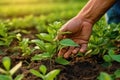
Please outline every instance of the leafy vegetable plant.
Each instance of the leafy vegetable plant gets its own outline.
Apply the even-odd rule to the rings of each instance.
[[[108,52],[106,51],[109,51],[111,49],[116,49],[117,47],[115,45],[115,41],[120,40],[120,25],[113,24],[105,26],[106,27],[103,27],[102,22],[98,22],[100,23],[97,23],[95,27],[93,28],[93,32],[90,39],[89,45],[89,49],[93,51],[90,52],[91,55],[101,55],[102,56]]]
[[[53,25],[51,25],[53,29],[49,28],[48,29],[48,35],[47,33],[43,33],[36,35],[40,38],[36,40],[32,40],[31,42],[35,43],[39,48],[42,52],[43,50],[43,53],[35,55],[36,56],[32,57],[32,60],[37,60],[46,59],[50,58],[48,59],[52,59],[52,58],[55,54],[55,53],[59,52],[57,51],[65,47],[74,46],[78,46],[78,44],[76,44],[73,40],[69,39],[64,39],[60,41],[54,41],[55,37],[57,34],[57,30],[60,26],[60,23],[55,22]],[[69,62],[63,58],[61,56],[60,58],[56,58],[56,60],[55,61],[61,64],[65,64],[63,65],[68,64],[69,64]]]
[[[104,61],[108,63],[110,65],[112,65],[112,61],[120,62],[120,54],[115,54],[114,50],[110,49],[112,50],[109,50],[108,54],[104,55],[103,57]]]
[[[8,31],[8,29],[4,23],[0,23],[0,46],[7,46],[8,47],[11,43],[13,39],[15,36],[15,35],[11,33],[11,35]]]
[[[59,69],[55,69],[51,71],[48,73],[47,74],[47,69],[45,65],[41,65],[39,68],[39,71],[32,69],[30,71],[32,74],[38,77],[39,77],[44,80],[54,80],[56,77],[60,72],[60,70]]]
[[[22,39],[21,34],[18,33],[16,36],[16,37],[19,41],[19,44],[18,48],[22,50],[22,56],[30,55],[34,50],[35,49],[31,49],[29,46],[30,41],[29,38],[23,38]]]
[[[2,63],[5,69],[0,68],[0,74],[1,72],[0,76],[0,80],[13,80],[13,76],[16,71],[22,66],[22,62],[20,62],[15,66],[11,69],[10,70],[11,64],[11,59],[9,57],[5,57],[2,59]],[[22,80],[23,76],[23,74],[21,74],[17,76],[14,80]]]

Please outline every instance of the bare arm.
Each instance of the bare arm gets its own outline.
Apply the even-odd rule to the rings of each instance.
[[[90,22],[94,23],[100,19],[103,14],[104,16],[104,14],[115,2],[115,0],[89,0],[89,1],[86,5],[85,7],[84,5],[84,7],[77,16],[79,16],[77,17],[81,16],[86,19],[89,19]]]

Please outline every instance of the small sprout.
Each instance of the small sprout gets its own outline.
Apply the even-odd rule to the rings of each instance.
[[[13,80],[13,74],[14,76],[15,72],[17,72],[18,69],[22,66],[22,62],[20,62],[16,65],[14,65],[16,66],[11,69],[10,70],[11,63],[11,59],[8,57],[4,57],[2,60],[3,66],[6,68],[4,69],[0,68],[0,74],[1,72],[0,76],[0,80],[9,80]],[[17,76],[14,80],[22,80],[23,76],[24,75],[21,75]],[[6,69],[6,70],[5,71],[5,69]],[[5,75],[2,75],[3,74]],[[4,79],[2,79],[2,78],[3,78]]]
[[[39,68],[39,71],[32,69],[30,69],[30,72],[34,75],[43,79],[44,80],[54,80],[54,79],[60,72],[60,70],[59,69],[55,69],[46,74],[47,70],[46,66],[45,65],[41,65]]]

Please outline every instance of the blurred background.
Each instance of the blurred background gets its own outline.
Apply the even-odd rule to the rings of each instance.
[[[0,21],[3,22],[10,24],[8,25],[14,28],[20,28],[33,27],[33,26],[37,28],[40,31],[44,31],[45,26],[47,26],[49,24],[54,22],[55,21],[59,21],[64,23],[65,22],[77,14],[86,3],[89,0],[0,0]],[[41,28],[42,26],[42,30]]]
[[[86,2],[88,0],[0,0],[0,17],[4,18],[11,17],[16,17],[30,15],[35,15],[39,16],[37,15],[47,14],[47,15],[51,13],[55,13],[57,12],[61,14],[61,13],[66,12],[67,15],[69,11],[70,14],[70,10],[72,15],[72,12],[74,16],[75,12],[78,12],[81,8]]]

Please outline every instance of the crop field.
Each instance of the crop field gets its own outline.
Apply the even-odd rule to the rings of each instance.
[[[120,80],[120,24],[114,24],[108,25],[105,20],[104,16],[94,25],[93,29],[92,34],[89,41],[87,52],[83,54],[81,53],[76,54],[78,55],[72,56],[68,59],[64,59],[63,57],[58,57],[57,54],[60,49],[66,47],[73,46],[77,46],[77,45],[73,40],[69,39],[65,39],[58,41],[54,40],[58,32],[58,31],[62,25],[73,17],[80,11],[87,2],[89,0],[0,0],[0,80]]]

